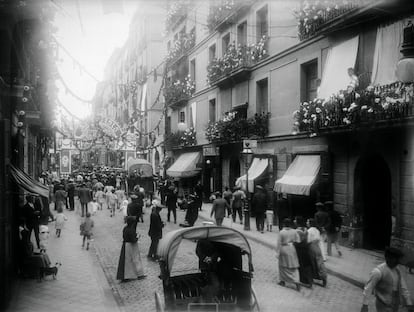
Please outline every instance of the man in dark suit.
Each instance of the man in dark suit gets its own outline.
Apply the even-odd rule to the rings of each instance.
[[[87,188],[85,183],[84,182],[78,192],[81,205],[81,215],[83,218],[88,211],[87,204],[92,200],[91,191],[89,188]]]
[[[149,235],[151,239],[151,243],[147,257],[152,260],[157,260],[157,250],[159,241],[162,237],[162,229],[164,225],[162,221],[160,216],[160,212],[163,207],[161,204],[157,203],[153,208],[153,210],[150,217],[150,225],[148,235]]]
[[[75,188],[75,184],[73,180],[74,179],[70,179],[67,188],[67,198],[69,202],[69,208],[72,212],[74,209],[74,204]]]
[[[33,204],[35,203],[34,196],[30,195],[26,195],[26,204],[22,207],[22,212],[26,227],[28,229],[29,233],[29,238],[31,235],[32,229],[34,232],[38,249],[40,249],[39,240],[39,226],[41,215],[41,207],[38,205]]]

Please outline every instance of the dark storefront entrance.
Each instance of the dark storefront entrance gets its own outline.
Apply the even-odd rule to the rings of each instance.
[[[377,155],[361,158],[358,162],[355,171],[355,209],[356,215],[362,215],[363,239],[363,247],[367,249],[383,250],[385,246],[389,245],[391,233],[391,178],[389,169],[383,158]]]

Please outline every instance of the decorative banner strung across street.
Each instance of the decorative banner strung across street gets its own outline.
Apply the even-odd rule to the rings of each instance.
[[[118,123],[115,121],[108,118],[101,118],[98,122],[99,127],[100,127],[104,134],[110,137],[115,138],[119,138],[122,134],[122,130]]]

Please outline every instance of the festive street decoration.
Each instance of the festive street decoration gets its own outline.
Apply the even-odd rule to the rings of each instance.
[[[392,84],[380,86],[369,86],[364,90],[358,92],[354,91],[349,92],[343,91],[327,99],[317,99],[300,103],[300,108],[293,113],[294,123],[294,128],[293,135],[302,132],[310,132],[311,136],[315,136],[318,132],[324,129],[338,127],[353,127],[363,123],[376,122],[386,120],[397,119],[412,116],[414,103],[414,83],[405,84],[400,82],[397,82]]]

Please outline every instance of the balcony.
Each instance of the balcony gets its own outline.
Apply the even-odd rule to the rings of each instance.
[[[362,0],[330,0],[329,2],[315,1],[304,1],[302,6],[299,10],[294,12],[295,15],[298,21],[298,35],[300,40],[304,40],[316,35],[324,28],[328,26],[330,23],[362,6]]]
[[[211,6],[209,14],[207,18],[207,25],[210,32],[216,31],[221,31],[228,26],[234,23],[237,19],[239,17],[248,11],[251,5],[251,3],[244,1],[239,2],[235,0],[225,0],[219,5]]]
[[[184,130],[186,131],[179,131],[172,133],[166,135],[164,142],[165,146],[167,150],[172,150],[172,149],[197,145],[196,134],[196,132],[194,128],[190,127],[191,128]]]
[[[166,63],[168,67],[170,67],[179,62],[183,57],[187,55],[187,52],[195,46],[195,32],[191,32],[187,34],[180,34],[180,38],[174,42],[173,46],[168,53],[166,59]]]
[[[242,118],[238,117],[236,112],[228,112],[224,117],[224,118],[216,122],[210,122],[206,129],[205,135],[209,142],[214,143],[228,143],[241,141],[242,139],[255,137],[256,138],[264,138],[268,133],[268,126],[270,113],[264,114],[257,114],[250,118]]]
[[[172,108],[183,106],[193,94],[195,90],[195,84],[188,75],[183,81],[179,80],[172,82],[167,83],[164,89],[164,94],[165,100],[168,106]]]
[[[414,84],[405,84],[397,82],[392,84],[388,85],[374,87],[370,86],[358,93],[354,91],[340,93],[326,100],[318,99],[312,101],[300,103],[300,109],[294,112],[294,134],[298,132],[310,132],[312,137],[318,133],[338,132],[369,127],[379,128],[384,127],[399,126],[403,123],[405,124],[414,117]]]
[[[222,58],[212,60],[207,67],[207,73],[208,81],[210,85],[217,85],[221,87],[230,84],[239,82],[248,79],[251,71],[251,67],[258,62],[264,59],[268,56],[265,46],[267,39],[268,38],[264,37],[256,44],[241,46],[236,47],[234,43],[230,44],[226,52]]]

